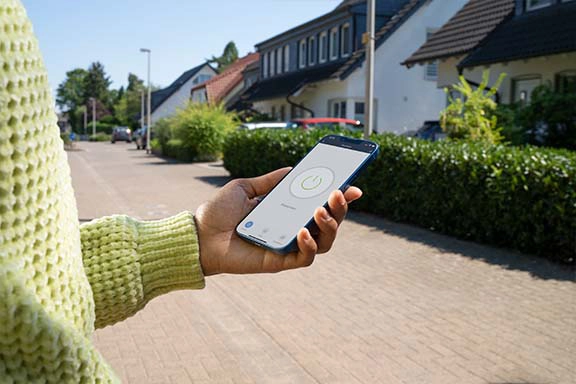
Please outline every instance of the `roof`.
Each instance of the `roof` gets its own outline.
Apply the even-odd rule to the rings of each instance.
[[[483,41],[480,46],[460,63],[458,67],[469,67],[528,58],[576,51],[576,2],[568,2],[524,13],[505,22]]]
[[[505,20],[513,15],[515,0],[470,0],[424,44],[403,63],[408,66],[448,57],[461,55],[469,53],[499,25]]]
[[[210,64],[204,63],[200,65],[189,70],[185,72],[181,75],[171,84],[168,87],[152,92],[151,97],[151,112],[153,112],[172,95],[201,70],[205,66]]]
[[[192,92],[199,89],[204,88],[206,89],[206,96],[209,103],[218,103],[239,84],[243,81],[243,72],[248,65],[259,60],[259,53],[250,53],[230,65],[220,74],[193,88],[192,87]]]
[[[410,0],[375,33],[375,48],[378,48],[382,44],[415,12],[428,0]],[[335,73],[333,77],[345,78],[361,65],[365,58],[365,49],[364,47],[354,52],[347,62]]]
[[[251,86],[244,94],[242,98],[247,101],[254,101],[263,100],[276,97],[284,97],[293,93],[307,84],[329,79],[341,66],[343,62],[334,62],[304,70],[289,73],[264,80],[261,80]]]

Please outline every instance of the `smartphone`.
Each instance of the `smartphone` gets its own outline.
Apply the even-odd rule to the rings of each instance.
[[[259,203],[236,227],[236,233],[247,241],[280,254],[284,254],[297,250],[297,235],[302,226],[312,230],[315,225],[313,215],[316,207],[327,206],[327,201],[331,192],[337,189],[345,191],[362,171],[377,155],[379,148],[374,142],[335,135],[328,135],[320,140],[312,149]]]

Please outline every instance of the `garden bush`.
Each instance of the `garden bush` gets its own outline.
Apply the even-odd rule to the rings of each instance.
[[[90,135],[89,137],[89,141],[98,141],[96,142],[110,141],[111,139],[111,135],[103,132],[99,132],[94,135]]]
[[[364,197],[353,205],[358,209],[381,215],[394,220],[416,224],[433,230],[467,239],[493,244],[543,256],[554,260],[573,264],[576,256],[576,154],[570,151],[525,147],[512,147],[465,142],[430,142],[388,134],[371,136],[381,147],[379,157],[355,183],[364,190]],[[234,177],[251,177],[288,165],[294,165],[326,132],[304,132],[285,130],[258,130],[254,131],[238,131],[231,134],[224,144],[224,165]]]

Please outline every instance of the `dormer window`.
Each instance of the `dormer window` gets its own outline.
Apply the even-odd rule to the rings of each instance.
[[[308,41],[308,57],[309,65],[314,65],[316,60],[316,40],[315,36],[311,36]]]
[[[269,51],[270,58],[269,67],[270,71],[270,75],[271,77],[275,75],[275,71],[276,67],[275,60],[276,55],[274,50],[273,49],[270,53]]]
[[[304,68],[306,65],[306,58],[307,48],[306,39],[302,39],[299,43],[299,68]]]
[[[341,55],[344,57],[349,56],[350,52],[350,24],[346,23],[341,28]]]
[[[337,59],[338,55],[338,45],[339,47],[338,40],[338,27],[331,29],[330,34],[330,60],[334,60]]]
[[[326,31],[325,31],[320,34],[319,41],[319,63],[323,63],[327,61],[328,55],[328,36]]]
[[[285,45],[284,48],[284,72],[288,72],[290,67],[290,47],[289,45]]]
[[[262,59],[263,63],[262,64],[262,76],[263,78],[267,78],[268,76],[268,62],[269,54],[267,53],[263,55]]]
[[[530,11],[546,7],[552,4],[553,0],[526,0],[526,11]]]
[[[276,72],[277,74],[281,74],[283,70],[283,63],[282,48],[278,48],[276,51],[276,61],[277,67]]]

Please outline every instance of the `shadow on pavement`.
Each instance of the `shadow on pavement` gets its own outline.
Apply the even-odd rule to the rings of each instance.
[[[352,210],[346,218],[359,224],[365,225],[388,234],[424,244],[445,252],[455,253],[471,259],[480,260],[506,269],[527,272],[532,276],[537,278],[576,282],[576,272],[574,267],[558,264],[536,256],[522,254],[516,251],[501,249],[468,241],[462,240],[409,225],[393,222],[377,216]]]
[[[199,177],[195,177],[195,179],[206,183],[217,187],[221,187],[231,180],[232,179],[228,176],[197,176]]]

